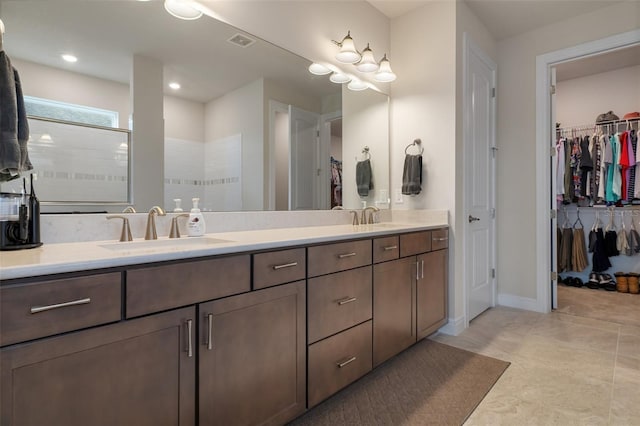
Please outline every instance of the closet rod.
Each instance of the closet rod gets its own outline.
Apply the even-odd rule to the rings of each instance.
[[[616,125],[632,123],[636,123],[640,121],[640,118],[633,118],[631,119],[623,119],[611,121],[595,124],[596,123],[589,124],[585,124],[569,126],[561,127],[556,127],[556,131],[573,130],[579,130],[577,129],[583,130],[594,129],[599,126],[612,126]]]

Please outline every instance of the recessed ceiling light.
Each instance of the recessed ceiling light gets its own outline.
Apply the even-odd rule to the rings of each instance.
[[[68,62],[73,63],[77,62],[78,60],[79,59],[75,56],[70,54],[63,54],[62,57],[62,59]]]
[[[179,83],[175,82],[170,82],[169,85],[170,88],[174,90],[178,90],[182,87],[181,86]]]

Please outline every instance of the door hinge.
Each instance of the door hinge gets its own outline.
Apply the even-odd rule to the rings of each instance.
[[[551,271],[551,280],[554,281],[558,279],[558,275],[557,272],[553,271]]]
[[[496,210],[495,208],[491,208],[490,211],[490,215],[491,219],[495,219],[496,215]]]
[[[494,98],[496,97],[496,89],[495,87],[491,89],[491,97]]]
[[[557,219],[557,211],[554,209],[553,208],[550,212],[550,218],[553,219]]]
[[[496,275],[496,273],[495,268],[492,268],[491,271],[491,278],[494,279],[495,279]]]
[[[551,85],[550,88],[550,94],[555,95],[556,93],[556,87],[555,85]]]

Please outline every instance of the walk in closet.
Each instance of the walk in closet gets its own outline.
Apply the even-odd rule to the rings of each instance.
[[[555,98],[556,146],[553,161],[552,196],[556,199],[557,215],[556,244],[553,251],[557,261],[558,283],[558,309],[562,310],[579,298],[592,301],[593,309],[598,309],[596,292],[620,293],[620,302],[640,307],[640,290],[637,285],[640,274],[640,147],[637,141],[640,122],[640,45],[557,65]],[[580,287],[582,291],[565,292],[566,287]]]

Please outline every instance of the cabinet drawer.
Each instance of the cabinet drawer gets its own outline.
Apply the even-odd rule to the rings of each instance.
[[[444,249],[448,247],[448,229],[444,228],[444,229],[433,230],[431,233],[432,237],[432,250],[439,250]]]
[[[336,392],[372,370],[372,321],[367,322],[310,346],[308,352],[308,399],[309,407],[314,406]]]
[[[121,316],[121,272],[37,282],[30,284],[22,284],[0,288],[0,345],[5,345],[120,320]]]
[[[253,269],[254,273],[253,284],[253,289],[259,289],[275,285],[304,279],[306,275],[306,257],[304,248],[291,249],[257,254],[253,255]]]
[[[354,268],[371,264],[372,257],[371,252],[371,240],[361,240],[348,242],[309,247],[308,252],[308,275],[311,277]]]
[[[399,236],[393,236],[391,237],[377,238],[373,240],[373,262],[376,263],[397,259],[399,258]]]
[[[126,286],[126,316],[131,317],[201,302],[249,291],[250,287],[250,255],[236,256],[180,263],[131,270],[127,271]]]
[[[400,235],[400,257],[404,257],[414,255],[431,251],[432,246],[431,235],[431,231],[423,231],[419,232],[404,234]]]
[[[372,318],[372,267],[368,266],[338,273],[314,278],[308,280],[308,334],[309,344],[336,333]]]

